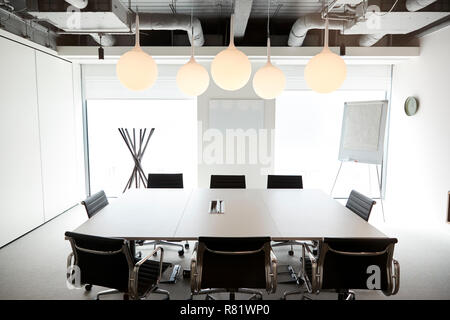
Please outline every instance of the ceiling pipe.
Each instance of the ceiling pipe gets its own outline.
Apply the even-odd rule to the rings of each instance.
[[[234,7],[234,34],[235,38],[240,38],[244,37],[246,29],[252,8],[253,0],[236,0]]]
[[[408,11],[417,11],[424,8],[429,5],[437,1],[438,0],[407,0],[406,3],[406,7]],[[382,39],[386,34],[369,34],[365,35],[362,35],[359,40],[360,47],[361,46],[367,47],[372,46]]]
[[[87,7],[88,3],[88,0],[65,0],[66,2],[79,9],[83,9]]]
[[[204,37],[202,27],[199,18],[193,17],[191,26],[191,15],[177,14],[149,13],[145,13],[144,13],[139,13],[139,30],[182,30],[187,32],[191,45],[198,46],[196,47],[203,46],[204,42]],[[132,24],[133,31],[135,28],[134,21]]]
[[[191,26],[191,15],[175,14],[144,13],[143,12],[139,14],[139,30],[183,30],[187,32],[191,44],[198,47],[204,45],[204,37],[200,19],[193,17]],[[104,46],[112,46],[115,42],[115,36],[108,34],[102,34],[101,43],[100,42],[100,37],[98,33],[94,33],[89,35],[98,43]],[[135,32],[135,22],[132,22],[131,27],[132,31]]]
[[[429,5],[437,1],[438,0],[407,0],[406,3],[406,9],[409,11],[417,11],[428,6]]]
[[[293,47],[297,47],[302,46],[308,31],[311,29],[325,29],[325,20],[322,18],[320,13],[303,16],[298,18],[292,27],[290,32],[288,42],[288,46]],[[344,21],[329,20],[329,24],[328,28],[332,30],[343,30],[344,25]]]
[[[374,45],[375,44],[385,36],[387,34],[381,33],[383,34],[369,34],[361,35],[359,39],[359,45],[365,47],[369,47]]]
[[[92,33],[94,34],[89,34],[96,42],[102,46],[109,47],[114,45],[115,43],[115,39],[113,35],[96,33]]]

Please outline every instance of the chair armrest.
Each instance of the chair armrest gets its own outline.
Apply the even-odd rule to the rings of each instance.
[[[394,290],[392,291],[392,295],[394,295],[398,293],[400,285],[400,266],[398,261],[394,259],[393,260],[394,272],[392,276],[392,277],[394,281]]]
[[[162,247],[158,247],[154,250],[148,255],[140,260],[136,263],[135,264],[130,277],[130,286],[131,290],[130,290],[133,297],[134,298],[138,298],[138,283],[139,279],[138,279],[140,267],[148,260],[153,257],[153,255],[159,251],[160,251],[159,271],[159,275],[157,279],[156,284],[158,284],[162,276],[162,271],[163,261],[164,251]]]
[[[274,293],[276,292],[277,284],[277,265],[278,261],[276,256],[272,249],[270,252],[270,274],[269,274],[271,278],[271,288],[270,293]]]
[[[68,280],[71,276],[72,275],[68,272],[72,272],[73,271],[72,267],[72,263],[74,255],[72,251],[68,256],[67,259],[67,261],[66,276]]]
[[[192,253],[191,256],[191,261],[190,265],[191,267],[191,271],[190,275],[191,279],[190,281],[191,283],[191,292],[198,292],[196,291],[200,290],[200,284],[198,283],[198,279],[197,260],[197,248],[195,248]]]

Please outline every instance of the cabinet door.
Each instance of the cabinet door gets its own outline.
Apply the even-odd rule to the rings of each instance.
[[[0,69],[2,73],[0,80],[0,181],[0,246],[13,240],[44,222],[40,157],[40,150],[36,82],[35,51],[30,48],[0,37]]]
[[[37,77],[38,99],[40,127],[42,171],[45,220],[47,221],[66,210],[78,202],[78,183],[76,175],[77,171],[74,107],[73,98],[73,88],[72,67],[71,63],[36,50]]]

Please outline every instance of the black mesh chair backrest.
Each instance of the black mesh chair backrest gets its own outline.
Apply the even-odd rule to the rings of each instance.
[[[148,188],[183,188],[183,174],[160,174],[150,173],[148,176]]]
[[[369,218],[373,206],[376,202],[355,190],[352,190],[345,206],[362,218],[368,222]]]
[[[380,287],[375,289],[384,290],[391,290],[388,283],[391,279],[390,275],[392,263],[394,246],[397,241],[395,238],[355,238],[351,239],[333,238],[325,238],[320,251],[319,264],[323,263],[323,268],[322,273],[323,277],[321,289],[334,289],[338,290],[357,289],[372,289],[367,286],[368,279],[374,272],[371,266],[377,266],[380,271]]]
[[[270,189],[302,189],[303,187],[302,176],[300,175],[268,175],[267,184],[267,188]]]
[[[210,186],[211,190],[212,188],[233,189],[245,189],[246,187],[245,175],[211,175]]]
[[[202,265],[201,288],[225,288],[229,289],[248,288],[266,288],[266,271],[265,267],[270,258],[270,237],[241,238],[229,238],[199,237],[198,249],[199,261]]]
[[[121,291],[128,291],[129,265],[126,254],[124,250],[125,240],[108,238],[86,235],[66,231],[65,236],[71,242],[72,248],[75,258],[75,264],[80,268],[81,283],[102,286],[117,289]]]
[[[90,218],[100,211],[102,209],[109,204],[105,192],[102,190],[92,195],[83,201],[82,200],[82,204],[85,206],[88,217]]]

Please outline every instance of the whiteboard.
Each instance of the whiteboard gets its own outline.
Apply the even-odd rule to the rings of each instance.
[[[344,112],[342,126],[339,156],[339,161],[355,161],[372,164],[381,164],[383,159],[384,143],[388,102],[384,100],[370,101],[348,102],[344,103]]]

